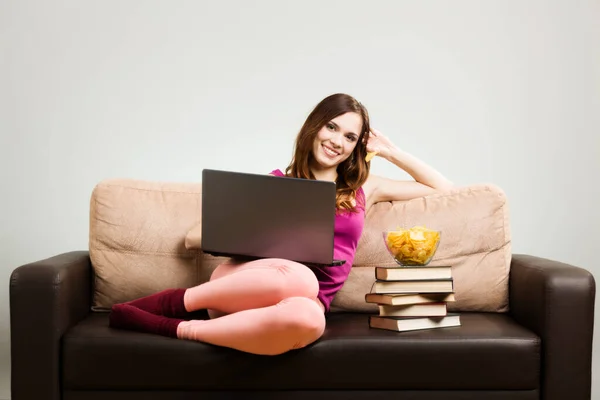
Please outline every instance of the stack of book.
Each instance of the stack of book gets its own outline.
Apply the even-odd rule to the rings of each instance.
[[[378,304],[379,315],[371,315],[369,321],[369,327],[397,331],[405,331],[460,326],[460,315],[448,312],[446,303],[455,301],[452,268],[448,266],[420,266],[416,267],[375,267],[375,281],[372,291],[365,296],[366,302]]]

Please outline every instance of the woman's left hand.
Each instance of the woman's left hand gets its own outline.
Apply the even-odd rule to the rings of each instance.
[[[387,158],[396,147],[390,140],[379,131],[375,129],[371,128],[370,134],[368,140],[366,148],[367,152],[376,152],[379,157]]]

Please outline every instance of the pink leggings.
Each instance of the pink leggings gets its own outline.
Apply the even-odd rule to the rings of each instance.
[[[324,308],[316,297],[318,293],[318,282],[313,272],[307,266],[288,260],[271,258],[242,263],[231,262],[219,265],[213,272],[210,281],[187,290],[184,296],[184,305],[188,311],[208,309],[211,320],[196,320],[180,322],[177,331],[178,338],[199,341],[261,355],[277,355],[293,349],[299,349],[317,340],[323,334],[325,326]]]

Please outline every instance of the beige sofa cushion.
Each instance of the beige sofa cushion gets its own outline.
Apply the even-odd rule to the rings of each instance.
[[[98,184],[93,191],[90,204],[90,226],[89,249],[95,276],[92,309],[98,311],[110,309],[113,304],[131,300],[168,288],[189,287],[208,280],[213,269],[225,259],[187,250],[184,243],[185,235],[200,221],[201,205],[201,183],[165,183],[134,180],[106,180]]]
[[[168,288],[193,286],[207,281],[216,266],[227,259],[220,257],[212,257],[196,250],[201,209],[201,183],[170,183],[133,180],[106,180],[95,186],[90,203],[90,227],[89,250],[95,275],[93,309],[98,311],[110,309],[113,304],[141,297]],[[458,310],[506,311],[507,305],[508,270],[510,259],[510,245],[505,197],[499,189],[491,186],[473,186],[444,194],[403,202],[377,204],[369,212],[352,271],[348,280],[333,302],[332,310],[375,311],[373,305],[365,304],[364,297],[374,283],[374,266],[379,265],[394,265],[383,245],[381,230],[400,225],[411,226],[421,224],[442,230],[442,241],[432,264],[453,264],[457,301],[451,306]]]
[[[358,246],[355,262],[348,279],[332,303],[332,310],[377,312],[377,305],[365,303],[364,293],[369,293],[374,282],[375,266],[396,266],[385,247],[382,236],[383,230],[420,225],[442,231],[439,247],[430,265],[452,265],[456,301],[447,304],[450,311],[477,311],[508,312],[508,283],[511,254],[511,246],[507,200],[502,190],[494,185],[472,185],[447,192],[403,202],[388,202],[376,204],[369,210],[364,230]]]

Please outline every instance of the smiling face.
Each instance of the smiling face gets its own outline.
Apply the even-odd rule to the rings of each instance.
[[[356,210],[354,200],[358,189],[366,182],[369,175],[370,165],[365,158],[367,154],[365,139],[370,131],[370,119],[367,109],[352,96],[342,93],[337,93],[329,96],[320,101],[309,114],[297,135],[292,159],[285,171],[286,176],[304,179],[314,179],[335,182],[336,186],[336,209]]]
[[[363,125],[362,117],[358,114],[353,112],[348,112],[333,119],[325,124],[318,132],[315,138],[312,149],[316,168],[323,169],[328,169],[335,168],[342,162],[351,156],[358,142]]]

